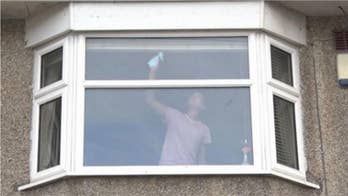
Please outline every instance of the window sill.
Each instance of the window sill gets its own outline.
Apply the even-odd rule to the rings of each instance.
[[[284,179],[300,184],[305,186],[308,187],[316,189],[320,189],[320,186],[317,184],[310,182],[305,179],[298,179],[281,173],[276,171],[272,171],[271,175],[274,176]]]
[[[57,180],[61,179],[65,177],[83,176],[87,176],[89,175],[81,174],[73,174],[61,173],[50,177],[23,185],[20,186],[16,189],[19,191],[23,191],[36,187],[46,184],[51,183]],[[315,189],[320,189],[320,186],[317,184],[310,182],[306,180],[298,179],[291,177],[275,171],[270,172],[272,173],[259,173],[244,175],[246,176],[251,175],[255,175],[264,176],[269,175],[274,176],[290,181],[304,186]],[[231,174],[225,174],[228,175],[233,175]],[[93,176],[97,176],[99,175],[95,175]],[[156,174],[159,175],[161,174]],[[214,174],[209,174],[212,175]]]
[[[19,186],[18,186],[17,190],[20,191],[22,191],[30,189],[41,185],[55,181],[64,177],[68,176],[70,176],[65,173],[58,173],[60,174],[53,175],[49,177],[41,179],[42,180],[33,181],[35,182],[30,182],[30,183]]]

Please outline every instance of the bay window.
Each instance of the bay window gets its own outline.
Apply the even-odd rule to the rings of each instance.
[[[301,105],[299,89],[298,57],[296,47],[260,32],[237,32],[184,33],[180,34],[164,32],[154,35],[135,33],[117,33],[113,34],[83,33],[68,34],[65,38],[51,42],[37,49],[35,55],[33,127],[33,140],[31,162],[32,181],[37,182],[71,175],[162,175],[227,174],[272,174],[306,184],[305,175],[305,163],[301,121]]]

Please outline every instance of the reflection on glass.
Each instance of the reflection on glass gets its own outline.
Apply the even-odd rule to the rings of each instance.
[[[54,100],[47,103],[41,105],[40,108],[39,134],[38,170],[39,171],[58,165],[60,160],[60,141],[61,119],[61,98],[59,98]]]
[[[40,86],[41,88],[60,80],[61,80],[62,76],[62,58],[63,48],[61,47],[51,52],[46,54],[41,57],[41,82]]]
[[[87,89],[85,95],[85,127],[84,150],[84,165],[89,166],[147,165],[194,165],[198,164],[215,165],[225,165],[253,164],[251,128],[250,99],[249,88],[183,88],[179,89]]]
[[[234,37],[232,38],[155,38],[148,39],[134,38],[130,39],[114,38],[93,38],[87,39],[86,46],[86,79],[91,80],[130,80],[147,79],[148,67],[159,61],[161,65],[158,70],[157,79],[244,79],[249,77],[248,60],[248,42],[247,37]],[[159,54],[161,54],[158,58],[148,63],[149,59]]]

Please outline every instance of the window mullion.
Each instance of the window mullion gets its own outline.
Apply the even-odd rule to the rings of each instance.
[[[259,107],[260,113],[259,112],[260,125],[262,132],[263,138],[262,136],[263,150],[262,154],[263,158],[263,167],[266,171],[270,171],[272,165],[273,159],[272,155],[273,153],[273,144],[272,146],[273,138],[273,134],[271,130],[272,122],[272,111],[270,107],[272,103],[270,99],[271,99],[271,92],[269,86],[266,84],[270,77],[270,54],[268,50],[268,41],[265,35],[260,33],[258,36],[259,47],[258,48],[258,54],[260,65],[258,66],[259,88],[260,103]]]
[[[74,82],[75,90],[75,108],[76,106],[75,120],[74,118],[75,123],[73,135],[72,148],[72,156],[71,154],[72,162],[72,172],[77,173],[83,169],[83,161],[84,129],[84,121],[85,99],[85,89],[84,85],[85,77],[85,50],[86,50],[85,46],[86,38],[82,35],[78,35],[76,38],[76,50],[77,56],[75,60],[76,66],[75,64],[76,69]]]

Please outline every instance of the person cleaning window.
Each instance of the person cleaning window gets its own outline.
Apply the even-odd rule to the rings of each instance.
[[[208,126],[199,120],[199,114],[205,109],[204,100],[204,96],[199,92],[195,92],[187,99],[187,108],[185,112],[182,112],[176,109],[166,105],[157,100],[153,90],[149,90],[147,94],[147,103],[156,111],[162,115],[167,126],[164,142],[162,149],[159,165],[183,165],[204,164],[206,163],[205,154],[205,145],[211,143],[211,135]],[[156,78],[156,72],[161,61],[164,61],[164,56],[162,52],[160,52],[148,61],[148,65],[150,68],[149,77],[150,81]]]

